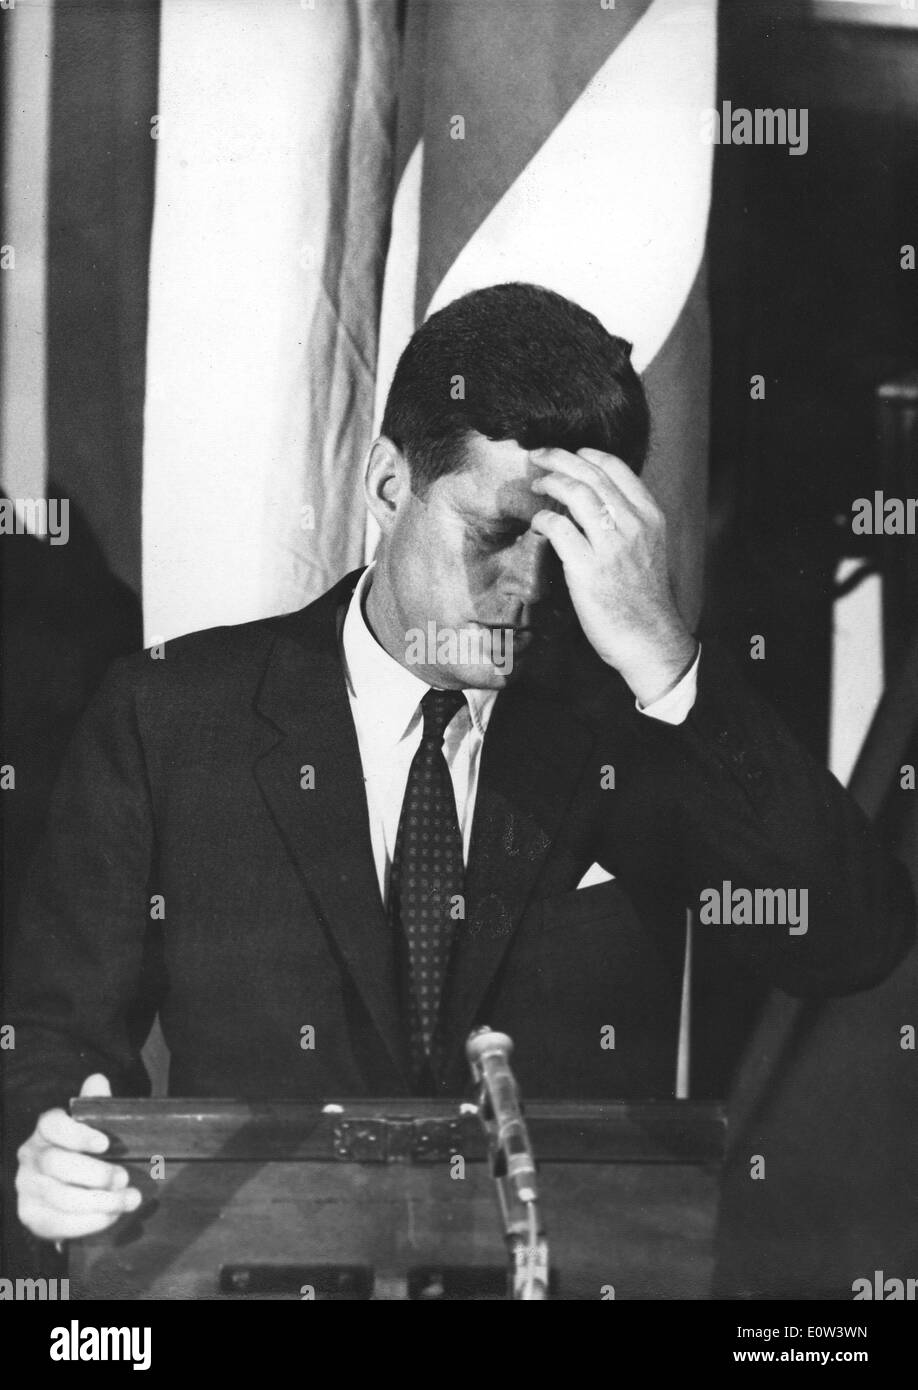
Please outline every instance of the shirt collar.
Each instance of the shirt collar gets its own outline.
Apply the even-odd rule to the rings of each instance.
[[[378,738],[393,744],[406,735],[418,715],[420,701],[430,688],[428,684],[390,656],[372,634],[364,616],[364,603],[371,584],[375,566],[370,564],[361,576],[354,590],[345,617],[342,634],[344,664],[349,693],[361,706],[370,709]],[[467,688],[464,692],[472,721],[482,737],[485,732],[499,691]]]

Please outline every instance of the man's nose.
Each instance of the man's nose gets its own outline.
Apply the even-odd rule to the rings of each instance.
[[[545,597],[550,587],[552,551],[550,544],[544,537],[529,531],[516,542],[509,555],[507,568],[503,577],[503,588],[507,594],[527,606],[535,604]]]

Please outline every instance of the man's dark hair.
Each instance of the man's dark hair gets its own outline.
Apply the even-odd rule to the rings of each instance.
[[[415,332],[399,360],[388,395],[381,431],[407,456],[414,492],[422,495],[435,479],[463,467],[467,434],[474,430],[492,440],[515,440],[525,449],[551,445],[573,451],[587,446],[617,455],[639,474],[647,451],[650,418],[642,385],[630,361],[631,345],[608,332],[594,315],[559,294],[534,284],[508,283],[472,291],[435,313]]]

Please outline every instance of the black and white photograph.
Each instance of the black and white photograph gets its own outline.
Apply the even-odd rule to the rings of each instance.
[[[2,1216],[0,1322],[27,1369],[77,1362],[170,1372],[181,1364],[171,1340],[205,1302],[213,1340],[264,1319],[253,1304],[340,1301],[606,1301],[604,1328],[706,1363],[875,1363],[907,1328],[918,1290],[918,4],[913,0],[0,0],[0,814],[2,818]],[[294,1348],[313,1313],[275,1313]]]

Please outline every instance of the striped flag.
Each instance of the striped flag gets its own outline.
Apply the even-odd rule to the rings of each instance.
[[[703,264],[712,149],[700,139],[699,111],[714,104],[715,0],[258,0],[128,0],[114,7],[75,0],[20,0],[3,18],[7,67],[7,239],[19,243],[15,276],[5,276],[4,483],[11,496],[55,492],[70,498],[110,574],[143,598],[145,640],[296,607],[318,594],[373,546],[366,538],[359,472],[398,353],[423,316],[472,287],[510,279],[533,280],[571,296],[632,342],[654,408],[654,439],[646,476],[675,526],[675,577],[687,618],[695,618],[701,579],[707,430],[707,326]]]
[[[143,484],[143,594],[147,639],[300,607],[361,560],[364,534],[359,472],[371,425],[379,297],[389,211],[391,131],[397,94],[396,5],[368,0],[305,4],[282,0],[227,4],[225,0],[161,0],[156,181],[151,250]]]
[[[417,323],[458,295],[490,283],[523,279],[556,289],[595,313],[610,331],[630,339],[651,400],[654,437],[645,477],[674,526],[674,576],[684,612],[691,622],[698,616],[706,509],[709,352],[704,256],[711,183],[712,150],[700,140],[700,113],[715,104],[716,0],[634,0],[616,5],[594,0],[470,0],[460,3],[409,2],[402,67],[392,231],[386,268],[377,377],[377,419],[399,354]]]
[[[2,17],[6,186],[2,241],[16,252],[15,271],[3,276],[2,475],[5,491],[16,498],[62,494],[85,523],[91,559],[143,601],[145,641],[300,607],[362,559],[365,531],[359,473],[372,422],[379,303],[390,212],[392,141],[398,95],[399,0],[119,0],[19,0]]]

